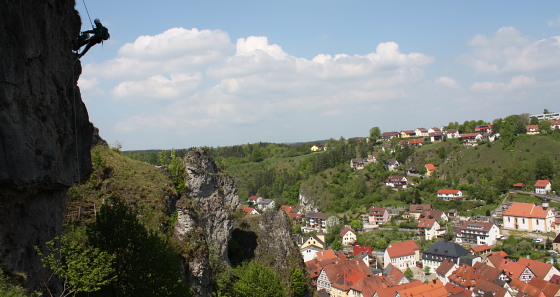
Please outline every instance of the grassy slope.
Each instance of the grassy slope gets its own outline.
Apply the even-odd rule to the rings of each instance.
[[[113,195],[121,199],[140,213],[143,224],[152,230],[156,230],[167,224],[167,216],[166,197],[172,197],[177,195],[170,178],[161,170],[152,165],[142,162],[130,159],[107,147],[97,146],[92,149],[92,157],[94,165],[94,171],[88,181],[72,188],[69,192],[69,198],[66,218],[71,221],[76,219],[78,206],[82,206],[86,212],[81,219],[89,222],[92,218],[94,204],[97,211],[104,198]]]

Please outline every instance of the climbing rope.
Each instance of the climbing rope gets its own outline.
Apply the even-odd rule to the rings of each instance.
[[[73,98],[74,120],[74,130],[76,153],[76,157],[77,173],[78,183],[81,183],[81,174],[80,167],[79,154],[78,141],[77,120],[76,96],[75,74],[75,65],[78,60],[79,62],[79,58],[74,61],[72,69],[72,82],[71,82],[73,90]]]
[[[91,18],[89,14],[89,12],[87,6],[85,2],[85,0],[83,0],[83,3],[88,16],[89,22],[90,20],[90,26],[91,24],[92,28],[94,28],[93,24],[91,20]]]

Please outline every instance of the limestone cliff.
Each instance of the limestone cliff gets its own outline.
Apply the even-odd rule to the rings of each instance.
[[[81,22],[73,0],[42,1],[36,0],[18,1],[0,0],[0,102],[0,256],[9,270],[26,273],[29,287],[37,287],[44,274],[33,247],[59,234],[61,230],[66,189],[72,184],[86,177],[91,170],[90,153],[92,130],[77,84],[81,69],[80,63],[72,52],[72,41],[79,33]]]
[[[217,271],[211,271],[222,265],[229,265],[227,250],[228,243],[233,225],[233,211],[239,206],[239,199],[233,179],[220,171],[213,160],[201,149],[188,152],[184,159],[188,192],[177,203],[178,220],[175,229],[176,236],[184,242],[185,248],[184,255],[186,263],[186,274],[191,276],[190,281],[198,296],[211,296],[211,276]]]

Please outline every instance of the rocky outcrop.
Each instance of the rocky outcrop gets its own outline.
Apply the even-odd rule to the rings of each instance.
[[[0,89],[0,256],[8,270],[25,274],[30,287],[37,288],[47,272],[43,270],[33,247],[41,244],[59,234],[61,230],[66,189],[75,182],[85,179],[91,170],[90,153],[92,130],[77,84],[81,69],[80,63],[72,52],[72,41],[79,33],[81,22],[73,0],[41,1],[37,0],[21,1],[0,0]]]
[[[239,199],[233,179],[220,171],[213,160],[201,149],[188,152],[184,159],[188,191],[177,203],[178,219],[175,228],[176,236],[183,241],[186,249],[185,255],[188,274],[192,275],[191,284],[197,292],[196,296],[211,296],[210,277],[213,268],[222,265],[229,265],[227,248],[233,225],[233,212],[239,206]]]
[[[319,208],[315,205],[313,199],[312,199],[308,196],[300,192],[299,195],[299,205],[298,210],[302,213],[314,212],[318,212]]]

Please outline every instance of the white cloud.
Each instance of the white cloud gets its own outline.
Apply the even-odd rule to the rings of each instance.
[[[479,82],[475,83],[471,86],[471,90],[477,92],[504,92],[513,91],[525,88],[528,88],[536,86],[536,82],[535,78],[524,76],[514,76],[510,81],[506,83],[494,82]]]
[[[438,77],[435,81],[437,83],[445,86],[451,88],[460,88],[460,86],[458,82],[452,78],[445,76],[440,76],[442,77]]]
[[[467,43],[473,48],[473,53],[464,57],[464,60],[470,65],[479,73],[493,74],[510,73],[520,73],[536,71],[547,69],[552,69],[560,67],[560,36],[554,36],[539,40],[531,40],[523,35],[520,31],[512,27],[503,27],[491,36],[483,35],[477,35]]]
[[[201,74],[195,74],[191,75],[183,73],[178,73],[176,74],[171,74],[169,79],[162,75],[156,75],[140,81],[125,81],[118,84],[113,90],[113,95],[118,99],[138,102],[139,100],[148,99],[165,100],[176,99],[189,93],[195,90],[201,81]]]

